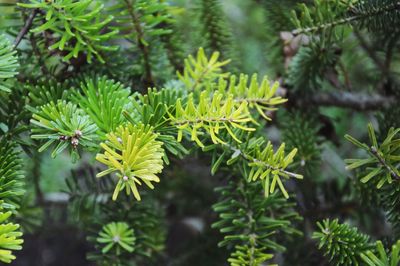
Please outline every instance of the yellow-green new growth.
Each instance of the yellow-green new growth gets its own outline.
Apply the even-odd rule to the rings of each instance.
[[[152,182],[159,182],[160,180],[156,174],[160,173],[163,168],[163,164],[162,157],[164,153],[162,146],[162,142],[156,140],[158,135],[154,133],[150,127],[142,125],[135,125],[129,124],[126,126],[121,126],[114,132],[107,134],[107,141],[99,145],[105,150],[103,154],[97,154],[96,160],[108,166],[108,169],[97,174],[97,178],[117,171],[118,182],[112,197],[114,201],[118,196],[119,192],[125,189],[128,196],[131,191],[137,200],[141,200],[137,186],[142,184],[142,182],[152,189],[154,188]]]
[[[260,84],[257,79],[257,74],[253,74],[250,79],[250,84],[248,84],[249,79],[248,75],[241,74],[238,80],[235,75],[230,76],[229,84],[224,78],[220,78],[218,85],[218,90],[222,93],[226,92],[232,95],[234,99],[235,104],[239,105],[246,101],[248,109],[256,109],[259,114],[267,120],[271,120],[265,112],[268,111],[273,111],[277,110],[276,106],[280,104],[284,103],[288,100],[275,94],[279,87],[279,83],[274,81],[273,85],[265,75]]]
[[[177,73],[179,79],[184,83],[186,88],[191,91],[203,89],[202,88],[210,82],[212,82],[222,77],[227,77],[229,73],[223,73],[222,67],[230,62],[230,60],[219,62],[218,60],[219,56],[219,52],[214,52],[210,58],[208,59],[202,47],[198,51],[196,58],[190,55],[184,60],[185,66],[183,73]]]
[[[22,248],[21,244],[24,242],[21,238],[22,234],[20,231],[17,231],[20,225],[11,223],[6,223],[6,220],[11,216],[12,212],[8,211],[9,212],[0,212],[0,261],[7,263],[11,263],[16,257],[12,254],[12,250],[21,250]]]
[[[302,179],[303,177],[302,175],[293,173],[286,170],[287,167],[292,163],[295,156],[297,152],[297,149],[293,149],[289,154],[285,155],[285,144],[282,144],[275,153],[271,142],[268,142],[264,149],[257,148],[253,157],[246,154],[245,157],[250,161],[249,165],[251,168],[250,172],[248,175],[248,181],[255,181],[258,179],[262,179],[266,198],[271,193],[275,191],[277,184],[286,199],[289,195],[284,186],[281,178],[285,178],[287,179],[291,177],[293,178]]]
[[[273,258],[273,255],[266,252],[265,248],[256,248],[249,245],[243,246],[236,245],[235,248],[234,252],[233,252],[228,260],[231,266],[255,266],[262,265]],[[277,264],[267,264],[270,266],[277,266]]]
[[[183,135],[183,131],[188,131],[191,135],[191,140],[195,141],[200,147],[204,147],[204,145],[197,136],[202,133],[198,131],[203,128],[210,136],[214,144],[225,144],[225,142],[217,136],[220,131],[226,130],[233,139],[240,143],[241,142],[236,136],[233,131],[233,128],[238,128],[247,131],[254,131],[254,128],[248,127],[245,124],[253,121],[248,111],[246,102],[242,102],[237,108],[231,95],[225,100],[223,94],[216,92],[210,97],[207,91],[203,91],[200,96],[199,102],[196,106],[192,94],[189,95],[188,100],[184,108],[179,98],[176,104],[176,110],[175,115],[170,114],[170,118],[172,122],[178,129],[178,141],[181,141]]]

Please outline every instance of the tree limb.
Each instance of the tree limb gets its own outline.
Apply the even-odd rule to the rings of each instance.
[[[384,96],[379,94],[372,94],[344,92],[328,92],[326,93],[321,93],[303,97],[301,98],[293,99],[297,104],[302,105],[311,104],[321,106],[335,106],[339,107],[348,108],[361,111],[370,110],[374,110],[383,108],[388,107],[395,103],[395,97]]]
[[[18,45],[19,45],[22,40],[22,39],[29,30],[31,27],[33,23],[33,21],[39,11],[39,9],[34,9],[30,15],[29,16],[25,23],[25,24],[18,34],[14,42],[14,49],[16,49]]]

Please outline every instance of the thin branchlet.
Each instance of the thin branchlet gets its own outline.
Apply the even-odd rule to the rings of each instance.
[[[386,168],[389,173],[390,173],[391,177],[399,181],[400,181],[400,177],[392,168],[379,153],[376,147],[372,146],[369,149],[370,153],[377,159],[382,166]]]

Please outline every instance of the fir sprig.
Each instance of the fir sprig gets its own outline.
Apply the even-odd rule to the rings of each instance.
[[[11,263],[16,257],[11,253],[15,250],[21,250],[22,248],[23,239],[21,238],[22,234],[20,230],[20,225],[10,222],[12,214],[15,214],[20,205],[21,196],[26,192],[23,181],[22,162],[19,156],[19,154],[14,143],[2,138],[0,141],[0,218],[0,261],[7,263]]]
[[[160,173],[163,168],[163,163],[162,158],[164,154],[162,147],[162,143],[156,140],[157,136],[149,126],[128,124],[127,126],[121,126],[114,132],[107,134],[107,141],[99,145],[105,150],[103,154],[98,154],[95,159],[109,167],[96,176],[101,177],[111,173],[115,172],[118,179],[112,198],[116,200],[120,191],[125,190],[128,195],[132,192],[136,200],[141,200],[137,186],[142,184],[141,182],[145,183],[149,188],[154,189],[152,182],[159,182],[160,180],[156,174]]]
[[[185,67],[182,74],[178,72],[178,76],[180,80],[184,83],[187,90],[190,91],[199,91],[207,85],[215,81],[219,78],[228,76],[228,73],[223,72],[222,67],[230,62],[230,60],[218,61],[219,57],[219,52],[214,52],[209,59],[207,57],[205,53],[203,48],[199,48],[196,58],[190,55],[184,62]]]
[[[12,213],[11,211],[5,212],[0,211],[0,261],[7,263],[11,263],[16,257],[12,253],[12,251],[17,250],[21,250],[22,248],[23,238],[21,240],[22,232],[18,231],[20,225],[8,222],[5,221],[10,217]]]
[[[368,170],[368,174],[360,179],[364,184],[374,178],[378,180],[376,183],[377,188],[381,188],[386,183],[392,184],[393,180],[400,181],[400,173],[396,166],[400,159],[399,151],[400,141],[398,137],[400,129],[391,128],[387,134],[387,137],[379,144],[372,124],[368,124],[368,129],[370,146],[357,140],[349,135],[346,135],[345,138],[358,147],[368,152],[369,157],[364,159],[346,159],[347,169],[354,169],[362,167],[366,167]]]
[[[370,250],[360,255],[363,261],[369,266],[394,266],[399,265],[400,261],[400,255],[399,257],[400,249],[400,240],[399,240],[392,246],[391,253],[389,254],[388,255],[381,241],[377,241],[376,244],[377,255],[372,251]]]
[[[34,113],[31,120],[32,127],[32,138],[46,140],[46,141],[39,149],[40,152],[45,150],[54,143],[56,145],[52,152],[52,157],[56,156],[69,147],[74,162],[79,156],[79,147],[82,147],[90,149],[96,147],[96,141],[98,137],[96,133],[98,129],[96,125],[91,120],[89,116],[87,115],[73,103],[60,100],[55,103],[51,102],[36,109],[31,109]]]
[[[104,32],[106,25],[110,23],[113,18],[112,16],[104,17],[101,12],[103,6],[100,2],[91,0],[77,1],[71,0],[49,1],[41,1],[31,0],[30,3],[19,3],[19,5],[26,8],[43,10],[43,17],[45,22],[41,25],[31,30],[33,33],[41,33],[47,31],[51,31],[57,39],[55,43],[48,47],[51,49],[57,49],[61,51],[67,51],[63,54],[63,58],[66,62],[72,58],[77,58],[80,53],[84,52],[88,62],[92,62],[94,55],[100,62],[105,63],[101,51],[112,51],[117,49],[117,46],[111,46],[103,43],[119,32],[115,30],[113,31]]]
[[[0,196],[2,204],[0,205],[4,208],[14,210],[18,208],[19,206],[20,197],[25,193],[24,183],[23,181],[24,177],[22,169],[22,162],[17,151],[14,143],[8,141],[4,138],[1,138],[0,143]]]
[[[17,70],[19,66],[18,59],[17,60],[16,52],[11,45],[11,44],[5,35],[1,34],[0,35],[0,90],[8,92],[10,92],[10,84],[7,85],[6,80],[11,78],[18,74]]]
[[[249,80],[249,76],[241,74],[238,79],[235,75],[230,76],[229,83],[221,77],[218,84],[218,91],[223,94],[225,93],[233,96],[235,104],[239,105],[244,102],[246,102],[249,109],[254,109],[263,117],[270,122],[271,118],[265,113],[277,110],[277,106],[286,102],[288,100],[276,94],[280,84],[277,82],[271,83],[267,76],[264,76],[260,84],[258,80],[257,74],[253,74]]]
[[[314,239],[318,239],[319,243],[318,247],[324,251],[324,255],[328,257],[335,265],[359,265],[362,261],[361,254],[368,251],[372,251],[374,249],[373,245],[369,241],[369,237],[366,235],[359,232],[356,228],[352,227],[345,223],[341,224],[337,219],[333,220],[326,219],[322,222],[316,223],[321,231],[314,232],[313,237]]]
[[[102,253],[109,253],[113,250],[117,256],[121,254],[122,251],[133,252],[134,250],[134,246],[136,238],[134,236],[134,230],[128,226],[128,224],[121,222],[112,222],[104,225],[102,229],[99,233],[97,240],[97,242],[104,246],[102,249]]]
[[[87,79],[81,83],[81,93],[77,92],[73,97],[74,101],[86,112],[104,134],[114,131],[116,128],[124,122],[124,117],[121,110],[129,109],[130,100],[129,98],[131,92],[120,83],[110,80],[109,80],[104,76],[96,79]]]
[[[183,133],[185,131],[189,132],[191,136],[191,140],[195,141],[201,148],[205,146],[199,138],[199,129],[204,129],[208,134],[213,142],[214,143],[225,143],[218,135],[221,130],[226,130],[234,140],[240,143],[242,141],[237,138],[232,129],[234,128],[238,128],[245,131],[254,131],[255,129],[246,125],[249,122],[253,121],[247,109],[247,102],[243,102],[236,108],[233,97],[231,96],[224,100],[224,95],[216,91],[212,97],[204,90],[200,95],[199,103],[195,104],[193,93],[189,95],[186,103],[183,107],[182,102],[179,98],[175,108],[175,114],[170,114],[171,123],[178,128],[178,141],[182,141]]]
[[[276,242],[274,236],[279,232],[290,235],[300,233],[296,229],[292,227],[292,222],[300,218],[298,214],[292,210],[293,204],[288,202],[276,192],[267,198],[262,197],[262,189],[260,184],[256,183],[247,183],[240,180],[236,183],[232,181],[226,186],[216,189],[221,195],[221,200],[212,207],[219,215],[220,219],[211,226],[217,228],[225,235],[223,240],[219,242],[219,246],[235,247],[235,252],[232,253],[232,257],[228,260],[233,265],[257,265],[256,261],[264,261],[272,257],[270,253],[272,250],[284,251],[284,247]]]
[[[285,154],[285,144],[283,144],[275,151],[271,142],[265,143],[265,140],[261,138],[253,138],[248,140],[245,144],[237,146],[223,145],[232,152],[231,158],[227,162],[228,165],[232,165],[238,162],[240,157],[246,167],[242,167],[242,173],[248,182],[254,182],[260,180],[262,185],[264,188],[264,196],[266,197],[275,192],[277,186],[286,198],[290,197],[284,186],[282,178],[288,179],[290,178],[303,179],[302,175],[288,171],[286,168],[292,163],[298,149],[293,149],[287,154]]]

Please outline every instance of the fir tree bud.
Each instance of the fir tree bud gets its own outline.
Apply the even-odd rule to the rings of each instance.
[[[120,241],[120,237],[118,235],[113,237],[113,241],[114,243],[118,243]]]
[[[75,136],[76,138],[80,138],[82,136],[82,132],[79,130],[75,130]]]
[[[79,146],[79,142],[78,138],[74,137],[71,139],[71,146],[72,144],[73,148],[77,148],[78,144]]]
[[[60,141],[64,141],[68,140],[69,137],[64,135],[60,136],[59,139]]]

